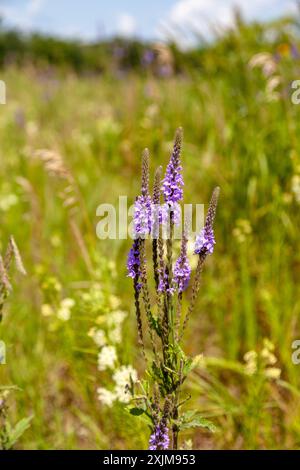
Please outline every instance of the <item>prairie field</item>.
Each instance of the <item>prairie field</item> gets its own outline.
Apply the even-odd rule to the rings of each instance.
[[[131,416],[121,402],[106,405],[98,399],[97,387],[111,389],[112,373],[97,366],[101,337],[96,334],[103,330],[116,349],[119,364],[132,365],[142,377],[144,364],[138,343],[132,284],[126,272],[126,258],[132,242],[128,239],[99,239],[96,234],[98,204],[113,204],[118,210],[119,196],[126,195],[131,206],[140,190],[141,153],[145,147],[149,148],[151,175],[159,165],[167,166],[176,128],[182,126],[184,133],[182,156],[185,202],[208,205],[213,187],[220,186],[220,196],[215,223],[216,247],[203,272],[199,296],[183,344],[184,352],[190,356],[203,355],[184,384],[185,393],[192,395],[189,404],[214,424],[215,432],[192,427],[182,432],[179,445],[183,448],[204,449],[299,449],[300,442],[300,365],[294,363],[292,343],[300,338],[300,253],[299,249],[300,205],[300,107],[293,103],[291,83],[300,77],[300,60],[279,44],[290,44],[293,38],[286,36],[276,43],[260,43],[255,28],[242,29],[199,52],[199,66],[163,77],[153,73],[127,69],[122,73],[82,73],[49,66],[9,63],[2,67],[0,77],[6,84],[6,104],[0,106],[0,254],[4,253],[10,234],[15,238],[27,273],[23,275],[14,268],[11,273],[12,290],[5,304],[0,330],[0,338],[6,344],[6,365],[0,365],[0,386],[9,389],[7,413],[12,426],[24,418],[32,418],[14,445],[18,449],[143,449],[148,447],[149,429],[144,422]],[[187,305],[191,294],[189,288],[183,303]],[[269,59],[273,68],[266,73]]]

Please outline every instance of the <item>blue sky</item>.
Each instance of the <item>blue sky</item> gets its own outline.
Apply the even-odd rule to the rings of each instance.
[[[204,34],[208,36],[211,25],[228,26],[232,23],[232,9],[234,5],[238,5],[244,13],[245,19],[264,19],[275,18],[282,14],[296,11],[296,1],[290,0],[152,0],[148,1],[136,0],[7,0],[0,0],[0,13],[6,25],[13,25],[25,31],[36,30],[68,37],[78,36],[83,39],[87,40],[119,34],[125,36],[137,36],[148,39],[161,39],[166,35],[166,31],[178,25],[187,31],[194,26]]]

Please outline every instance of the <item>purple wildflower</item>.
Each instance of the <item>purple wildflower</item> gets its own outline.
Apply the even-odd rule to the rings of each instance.
[[[142,175],[141,194],[136,198],[134,206],[134,238],[144,238],[151,233],[152,223],[152,203],[151,198],[149,194],[149,152],[146,148],[143,153],[142,160]]]
[[[195,248],[194,253],[197,254],[205,253],[212,254],[214,250],[215,241],[213,228],[209,226],[205,226],[201,231],[199,235],[197,236],[195,244]]]
[[[295,44],[291,44],[291,48],[290,46],[291,51],[291,55],[293,59],[298,59],[300,58],[300,54],[298,49],[296,45]]]
[[[145,50],[141,61],[143,66],[147,66],[152,64],[154,62],[155,56],[155,52],[150,49],[146,49],[148,50]]]
[[[168,77],[172,76],[173,70],[171,65],[169,64],[164,64],[159,67],[157,72],[160,77]]]
[[[169,441],[170,443],[169,437],[168,430],[167,426],[162,423],[160,423],[155,426],[154,432],[151,435],[149,441],[149,450],[167,450],[169,447]]]
[[[152,210],[151,197],[148,195],[141,195],[136,198],[134,209],[134,235],[143,238],[151,232],[152,224]]]
[[[140,275],[140,257],[139,240],[135,239],[131,248],[128,254],[127,265],[128,277],[130,277],[134,279],[139,277]]]
[[[182,168],[180,162],[180,157],[182,138],[182,130],[180,127],[177,132],[175,137],[175,141],[172,154],[166,172],[163,182],[162,186],[162,190],[164,197],[165,202],[171,205],[183,199],[183,190],[182,188],[184,184],[182,174],[181,175]]]
[[[168,226],[170,223],[171,217],[171,213],[172,215],[172,219],[175,225],[179,225],[181,220],[181,207],[179,203],[175,202],[170,202],[164,204],[160,206],[159,219],[159,223]]]
[[[126,54],[126,49],[120,46],[116,46],[113,50],[113,56],[120,59],[121,58],[123,58]]]
[[[163,272],[162,273],[160,268],[159,273],[159,279],[158,292],[163,292],[168,291],[168,276],[164,268]]]
[[[173,283],[176,288],[178,288],[178,292],[183,292],[187,287],[190,279],[191,273],[191,268],[187,257],[186,248],[180,255],[175,264],[173,272],[174,276],[173,277]]]
[[[214,250],[215,241],[213,228],[213,224],[215,216],[216,210],[220,189],[219,187],[216,187],[213,192],[211,200],[209,206],[204,227],[196,239],[194,254],[212,254]]]

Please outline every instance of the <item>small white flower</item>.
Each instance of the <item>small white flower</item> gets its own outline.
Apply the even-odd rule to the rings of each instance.
[[[137,371],[130,365],[127,366],[123,365],[113,373],[113,380],[115,381],[117,386],[121,386],[126,387],[126,385],[129,385],[131,380],[135,383],[138,379]]]
[[[300,203],[300,176],[296,174],[292,177],[292,181],[291,185],[292,187],[291,189],[297,203]]]
[[[98,347],[102,347],[107,343],[106,338],[105,332],[104,331],[100,329],[93,328],[88,332],[89,336],[93,339],[95,343]]]
[[[71,312],[69,308],[64,307],[60,307],[57,312],[57,316],[60,320],[64,321],[68,321],[69,320],[71,316]]]
[[[54,312],[52,306],[49,304],[43,304],[41,308],[41,311],[42,315],[46,317],[49,316],[53,315]]]
[[[110,331],[108,335],[111,342],[114,343],[118,344],[121,343],[122,337],[122,333],[121,328],[120,326],[116,326],[115,328]]]
[[[61,307],[71,309],[75,304],[75,300],[71,298],[66,298],[61,301]]]
[[[129,403],[130,399],[130,394],[126,386],[118,386],[118,384],[115,388],[115,395],[118,401],[119,401],[122,403]]]
[[[123,403],[128,403],[130,400],[130,394],[128,390],[128,385],[129,387],[131,380],[135,383],[138,379],[137,372],[131,365],[125,366],[124,365],[117,369],[113,375],[113,379],[116,384],[115,389],[115,393],[118,400]]]
[[[60,320],[67,321],[70,319],[71,315],[71,310],[75,303],[74,299],[68,298],[66,298],[61,301],[59,309],[57,311],[57,316]]]
[[[112,309],[115,309],[119,307],[121,303],[119,298],[117,296],[113,295],[111,295],[109,301],[110,299],[110,302]]]
[[[117,357],[116,350],[114,346],[104,346],[101,350],[98,355],[98,371],[102,371],[108,368],[113,368],[117,359]]]
[[[111,407],[116,398],[116,395],[112,392],[102,387],[98,387],[100,388],[97,388],[98,400],[103,404],[109,407]]]
[[[127,315],[127,313],[121,310],[116,310],[107,315],[107,324],[108,326],[121,325]]]
[[[8,211],[10,208],[18,203],[18,199],[17,195],[13,194],[8,194],[6,195],[1,195],[0,204],[0,209],[4,211]]]

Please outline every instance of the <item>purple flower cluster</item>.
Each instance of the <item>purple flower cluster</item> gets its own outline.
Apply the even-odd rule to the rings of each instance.
[[[169,447],[169,442],[170,444],[168,429],[166,425],[162,423],[160,423],[155,426],[154,432],[151,435],[149,441],[149,450],[167,450]]]
[[[166,225],[170,224],[171,212],[172,214],[172,219],[175,225],[177,225],[180,223],[182,214],[181,213],[181,207],[179,203],[175,202],[170,202],[162,205],[161,204],[160,213],[160,224]]]
[[[158,238],[159,232],[159,227],[164,221],[166,217],[165,214],[165,210],[164,205],[161,205],[157,203],[152,203],[151,206],[151,223],[152,237],[156,239]]]
[[[148,195],[141,195],[136,198],[134,209],[134,233],[135,237],[144,237],[150,233],[151,233],[152,223],[152,206],[151,197]]]
[[[200,254],[205,253],[212,254],[214,250],[215,241],[213,228],[209,225],[205,225],[205,226],[197,237],[196,240],[194,253],[196,254]]]
[[[175,203],[183,199],[183,190],[182,188],[184,184],[182,174],[181,175],[182,168],[180,162],[180,156],[182,135],[182,131],[179,129],[176,135],[175,142],[172,154],[166,172],[163,182],[162,186],[162,190],[165,202],[169,204]]]
[[[168,278],[167,274],[165,270],[164,269],[162,273],[160,268],[159,275],[159,279],[158,292],[163,292],[168,291]]]
[[[175,165],[172,158],[167,168],[166,174],[163,183],[162,189],[164,197],[165,202],[169,203],[173,203],[182,200],[183,196],[183,191],[182,186],[184,185],[183,180],[181,173],[182,168],[180,165],[176,166]]]
[[[141,61],[143,66],[147,66],[152,64],[154,62],[155,58],[155,52],[150,49],[146,49],[148,50],[145,50]]]
[[[187,287],[190,279],[191,273],[191,269],[186,253],[184,253],[180,255],[175,264],[173,272],[173,282],[174,286],[178,289],[178,292],[183,292]]]
[[[140,275],[140,257],[139,240],[135,239],[131,248],[128,254],[127,265],[128,277],[130,277],[134,279],[139,277]]]

